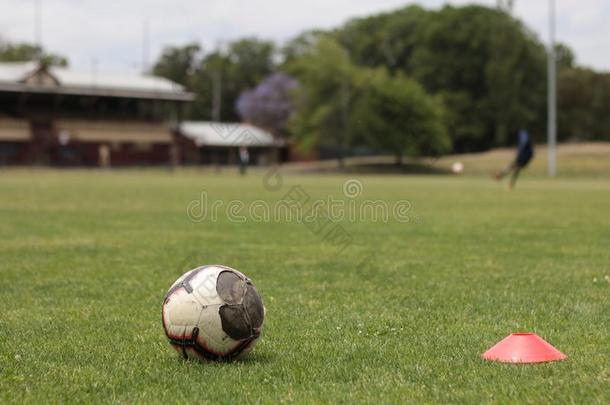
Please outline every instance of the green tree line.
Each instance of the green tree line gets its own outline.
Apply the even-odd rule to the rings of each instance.
[[[526,128],[539,143],[546,138],[546,49],[538,37],[519,20],[501,9],[472,5],[462,7],[448,6],[433,10],[413,6],[352,20],[335,29],[306,31],[281,46],[272,42],[251,37],[228,42],[211,49],[204,49],[197,43],[166,47],[151,72],[182,84],[197,96],[184,114],[187,119],[239,121],[236,103],[242,93],[255,87],[271,74],[281,72],[293,76],[299,84],[292,95],[295,110],[283,135],[292,137],[301,147],[332,150],[339,157],[361,150],[394,154],[399,162],[404,155],[433,154],[474,151],[513,144],[517,129]],[[558,69],[559,139],[567,141],[610,140],[610,119],[606,113],[610,98],[610,74],[578,66],[570,49],[560,43],[556,48]],[[0,42],[0,61],[30,60],[40,55],[51,64],[66,65],[66,59],[25,44],[11,45]]]
[[[519,20],[502,10],[474,5],[461,7],[447,6],[433,11],[414,5],[390,12],[352,20],[334,30],[304,32],[281,47],[270,42],[249,38],[230,43],[224,47],[205,53],[196,44],[166,49],[153,72],[185,84],[199,96],[189,114],[191,118],[237,120],[234,104],[241,92],[254,86],[270,73],[281,70],[292,75],[301,83],[295,95],[297,109],[290,125],[291,135],[303,145],[335,149],[341,155],[361,146],[374,150],[394,153],[398,159],[404,154],[426,154],[474,151],[513,144],[516,132],[521,128],[528,129],[538,141],[544,141],[546,132],[546,49],[539,39]],[[584,140],[609,139],[610,126],[604,110],[610,93],[609,75],[576,66],[572,51],[560,43],[557,47],[560,140]]]
[[[4,41],[0,38],[0,62],[21,62],[39,60],[44,64],[49,65],[62,66],[64,67],[68,65],[68,59],[63,56],[45,52],[41,47],[25,43],[12,43]]]

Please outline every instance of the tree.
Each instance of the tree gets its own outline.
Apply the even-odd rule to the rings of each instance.
[[[515,135],[520,128],[527,128],[544,114],[545,74],[544,48],[528,37],[524,37],[525,29],[519,21],[504,15],[498,15],[495,24],[489,35],[490,58],[485,62],[485,94],[480,100],[485,112],[481,116],[493,129],[493,138],[488,137],[491,142],[486,146],[505,145],[515,141],[509,136],[510,132]]]
[[[392,12],[353,20],[333,33],[347,49],[357,64],[371,67],[384,66],[394,73],[399,71],[421,83],[427,91],[442,98],[447,109],[447,123],[456,151],[478,150],[507,143],[509,134],[524,126],[540,130],[545,124],[545,49],[533,34],[509,14],[496,9],[479,6],[454,7],[447,6],[439,10],[425,10],[417,6],[411,6]]]
[[[280,55],[282,58],[282,66],[288,66],[300,58],[310,53],[311,51],[316,45],[321,38],[327,36],[328,34],[321,30],[308,30],[298,35],[294,38],[290,40],[282,47]]]
[[[396,158],[397,164],[401,164],[404,155],[426,155],[443,153],[450,150],[451,144],[443,120],[443,108],[440,102],[427,94],[421,85],[399,73],[392,78],[384,67],[373,70],[369,69],[362,70],[358,93],[352,113],[356,122],[354,126],[356,135],[378,150],[394,154]]]
[[[610,101],[610,73],[600,73],[584,68],[562,69],[558,75],[558,138],[583,141],[590,140],[599,140],[610,141],[610,117],[607,112]]]
[[[170,47],[165,50],[153,68],[153,73],[167,78],[183,85],[196,94],[195,100],[185,113],[186,118],[193,119],[218,119],[222,121],[234,121],[238,119],[235,106],[238,97],[243,90],[253,87],[265,77],[275,70],[275,45],[271,42],[258,40],[254,38],[245,38],[230,43],[211,52],[203,54],[199,45],[194,43],[179,47]]]
[[[557,43],[555,47],[555,52],[557,63],[558,70],[574,68],[575,64],[575,56],[572,50],[568,45],[561,43]]]
[[[41,47],[25,43],[15,43],[17,44],[4,43],[0,40],[0,62],[23,62],[34,61],[40,59],[43,64],[49,66],[59,66],[64,67],[68,65],[68,60],[63,56],[45,52]]]
[[[173,47],[168,47],[164,49],[160,58],[155,64],[153,68],[153,73],[158,76],[164,77],[189,88],[193,85],[191,79],[199,63],[199,56],[201,49],[199,45],[195,43],[191,43],[183,46]]]
[[[239,119],[235,108],[237,100],[243,90],[254,87],[267,76],[275,71],[275,45],[271,42],[258,40],[254,38],[248,38],[231,42],[225,47],[205,55],[194,75],[193,82],[197,98],[194,103],[193,114],[194,118],[212,119],[217,117],[222,121],[235,121]]]
[[[338,153],[340,165],[349,148],[366,145],[369,149],[395,154],[399,163],[404,155],[431,154],[445,152],[451,147],[443,120],[442,106],[440,102],[426,93],[422,86],[398,72],[393,78],[386,68],[374,69],[356,66],[352,63],[346,50],[330,37],[322,37],[310,51],[287,67],[300,80],[297,95],[297,112],[292,122],[293,131],[301,142],[310,147],[314,145],[324,148],[334,148]]]
[[[370,67],[385,66],[392,72],[399,70],[407,71],[409,61],[413,52],[418,46],[418,40],[417,35],[427,23],[433,12],[426,10],[420,6],[414,5],[394,11],[361,18],[357,18],[349,21],[343,26],[333,32],[339,43],[347,49],[352,59],[356,64]]]
[[[280,135],[285,131],[287,122],[294,111],[293,92],[297,87],[297,81],[289,75],[282,73],[276,73],[269,76],[260,83],[256,88],[243,91],[238,98],[236,106],[238,112],[242,120],[269,130],[276,135]]]
[[[348,148],[354,143],[350,129],[350,107],[354,97],[354,90],[357,77],[357,67],[352,64],[346,51],[335,41],[328,37],[322,37],[313,47],[285,67],[290,73],[296,77],[300,84],[296,97],[296,113],[291,123],[291,127],[301,146],[305,149],[311,149],[314,145],[324,148],[334,150],[338,156],[340,166]]]
[[[275,70],[274,56],[275,54],[275,46],[273,42],[259,40],[255,38],[245,38],[230,43],[228,47],[228,57],[235,75],[234,80],[240,79],[239,83],[244,83],[251,87],[254,86],[264,78]]]

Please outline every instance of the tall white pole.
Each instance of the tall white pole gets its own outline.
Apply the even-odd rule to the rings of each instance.
[[[222,72],[219,66],[212,74],[213,85],[212,92],[212,120],[216,122],[221,122],[222,86]]]
[[[35,0],[35,44],[38,48],[36,57],[40,63],[42,57],[42,19],[41,0]]]
[[[221,122],[222,104],[222,80],[223,82],[222,68],[221,66],[217,66],[215,71],[212,72],[212,120],[216,122]],[[222,53],[222,41],[217,40],[216,45],[216,53],[219,57]]]
[[[148,19],[143,19],[142,30],[142,74],[147,74],[149,67],[150,43],[150,38],[149,23]]]
[[[555,43],[555,0],[549,0],[549,38],[548,61],[548,132],[547,137],[548,159],[548,175],[552,177],[556,176],[557,172],[556,155],[557,125],[557,120],[556,79],[556,66]]]

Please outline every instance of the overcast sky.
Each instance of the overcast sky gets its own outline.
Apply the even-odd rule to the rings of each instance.
[[[283,42],[306,29],[336,27],[350,18],[393,9],[409,4],[417,3],[427,7],[437,8],[446,3],[461,4],[473,2],[460,0],[423,0],[417,1],[395,0],[126,0],[87,1],[78,0],[40,0],[42,4],[42,41],[45,49],[68,56],[72,66],[79,69],[89,69],[96,60],[99,70],[136,70],[142,67],[144,21],[148,20],[150,45],[149,60],[154,61],[166,45],[198,41],[209,50],[219,41],[251,36]],[[557,0],[557,39],[568,44],[575,50],[578,63],[610,71],[610,0]],[[35,41],[35,0],[0,0],[0,38],[11,41]],[[545,41],[547,41],[548,0],[516,0],[515,13]],[[496,0],[481,0],[476,2],[495,6]]]

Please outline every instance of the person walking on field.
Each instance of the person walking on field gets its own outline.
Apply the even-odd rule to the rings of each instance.
[[[534,149],[529,135],[527,131],[523,129],[519,131],[518,138],[517,156],[513,162],[512,162],[504,169],[495,173],[493,176],[496,180],[500,181],[506,176],[512,173],[506,190],[511,191],[514,187],[521,170],[526,167],[534,156]]]

